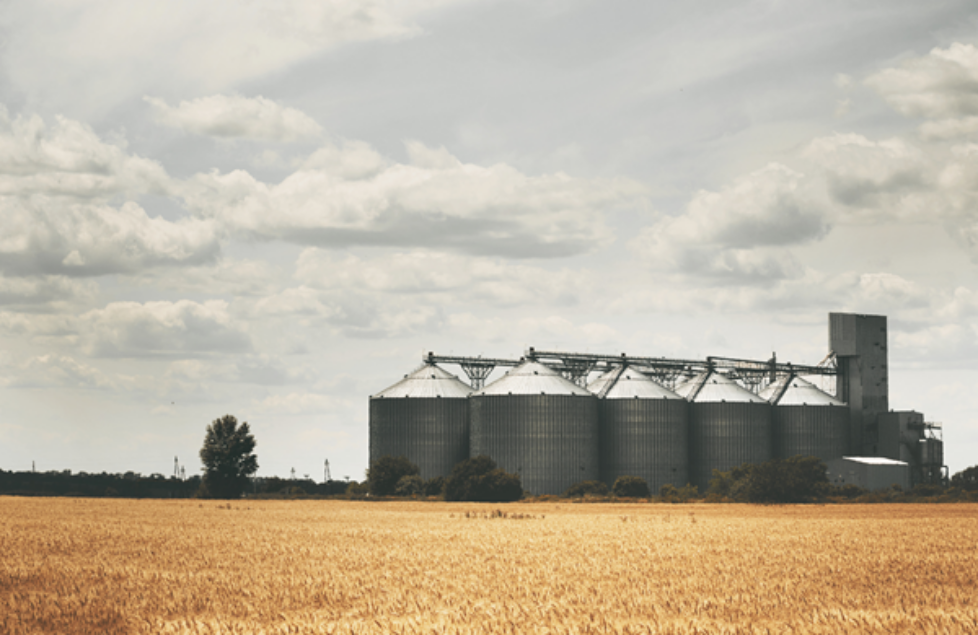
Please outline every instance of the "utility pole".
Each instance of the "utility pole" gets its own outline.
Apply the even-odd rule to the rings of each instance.
[[[328,459],[325,459],[324,464],[324,483],[327,483],[331,481],[331,476]]]

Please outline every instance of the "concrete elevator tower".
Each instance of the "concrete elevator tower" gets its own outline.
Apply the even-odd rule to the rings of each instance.
[[[878,415],[889,412],[888,393],[887,323],[886,316],[839,313],[829,313],[829,350],[835,354],[838,368],[836,396],[849,406],[851,414],[849,444],[849,454],[871,456],[878,454],[873,446],[875,440],[869,431],[876,428]]]

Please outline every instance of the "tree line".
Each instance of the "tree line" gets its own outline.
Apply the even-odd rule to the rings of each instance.
[[[225,415],[208,424],[200,454],[204,475],[181,479],[155,474],[146,477],[129,471],[124,474],[55,472],[0,472],[0,494],[98,497],[111,496],[138,498],[239,498],[244,495],[279,496],[420,497],[457,501],[502,502],[520,500],[525,494],[518,475],[505,472],[489,456],[477,456],[458,463],[447,477],[421,478],[419,467],[404,457],[384,456],[371,463],[364,483],[333,481],[318,484],[309,479],[254,478],[259,466],[254,450],[257,444],[247,422],[239,423],[233,415]],[[955,474],[948,485],[921,484],[906,493],[897,486],[882,492],[868,492],[853,485],[837,486],[829,482],[825,463],[812,456],[798,456],[787,459],[776,459],[756,464],[744,464],[727,471],[714,470],[708,490],[701,495],[695,486],[664,485],[654,495],[645,480],[636,476],[621,475],[610,487],[602,481],[584,481],[573,485],[562,494],[564,498],[600,500],[614,498],[652,499],[673,503],[705,498],[706,502],[796,503],[857,501],[862,502],[933,500],[941,501],[978,500],[978,465]]]

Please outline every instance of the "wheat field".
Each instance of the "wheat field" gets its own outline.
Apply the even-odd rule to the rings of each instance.
[[[169,501],[0,497],[0,632],[7,633],[891,633],[976,633],[978,624],[978,505],[777,506],[553,503],[492,505],[409,502],[298,501]]]

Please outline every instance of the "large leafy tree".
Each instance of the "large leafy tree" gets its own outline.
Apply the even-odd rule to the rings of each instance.
[[[201,487],[201,495],[211,498],[239,498],[245,490],[250,476],[258,470],[257,458],[253,452],[256,444],[247,422],[239,423],[233,415],[226,415],[213,421],[207,428],[203,446],[200,451],[200,458],[204,467],[204,475]]]

